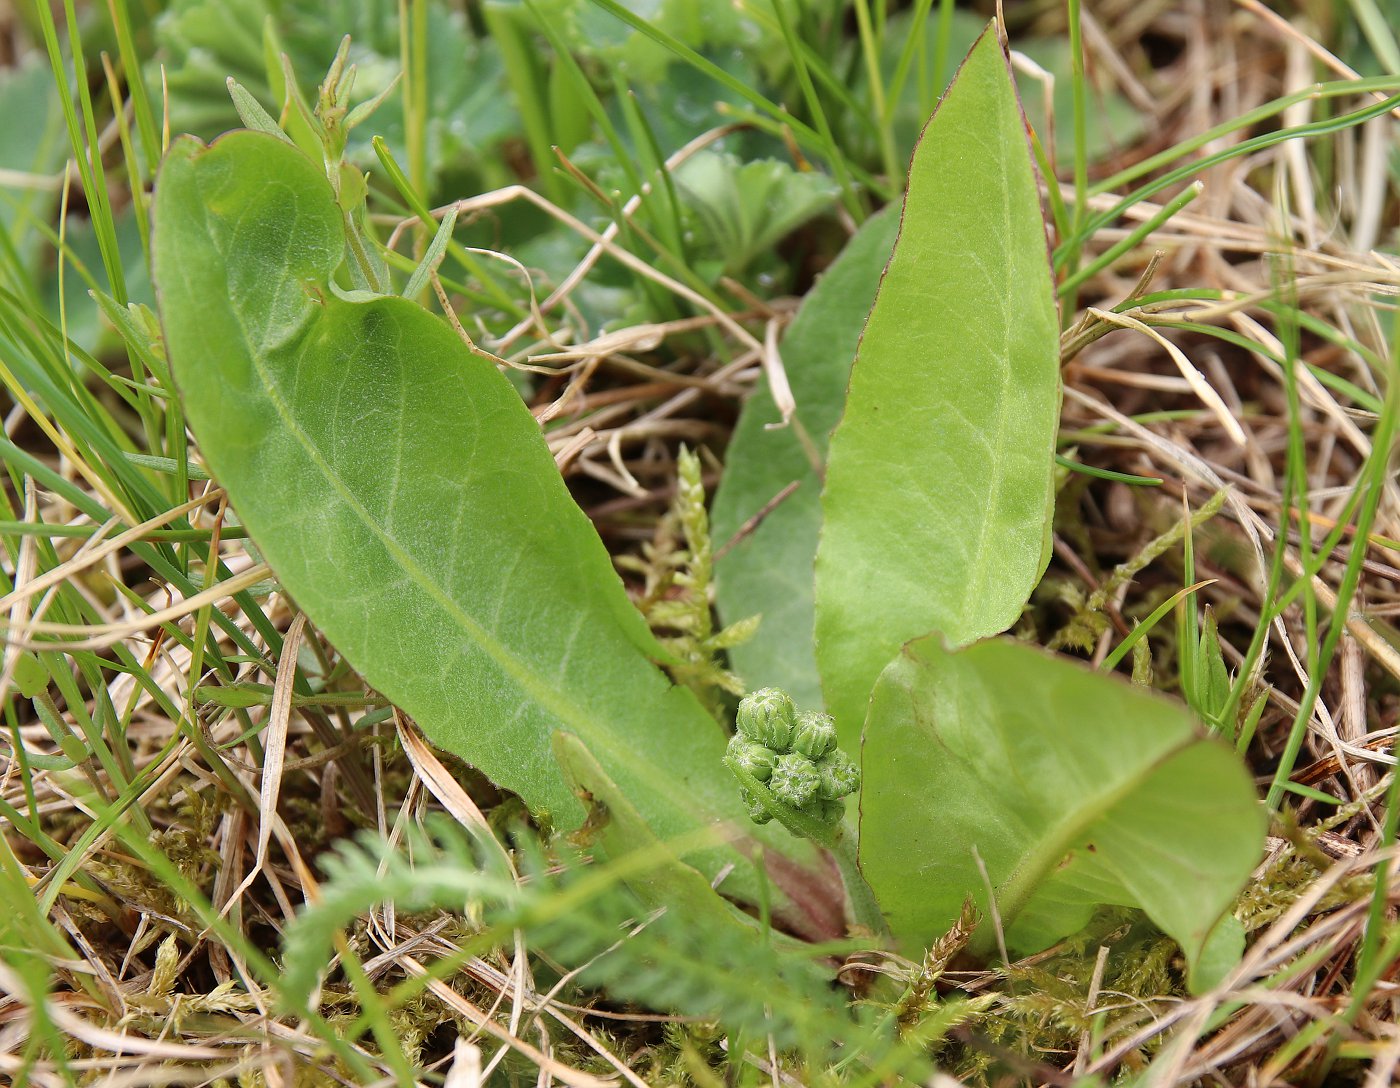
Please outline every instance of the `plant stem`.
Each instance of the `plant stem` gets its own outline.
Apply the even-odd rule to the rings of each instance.
[[[839,867],[849,900],[853,919],[876,935],[889,936],[889,930],[874,893],[860,871],[857,853],[857,834],[846,824],[830,852]]]
[[[772,816],[796,837],[809,839],[826,848],[836,862],[848,895],[853,919],[878,935],[889,935],[889,931],[873,892],[860,871],[857,856],[857,835],[847,822],[831,827],[775,797],[766,784],[758,780],[736,761],[726,756],[724,762],[742,786],[759,799]]]

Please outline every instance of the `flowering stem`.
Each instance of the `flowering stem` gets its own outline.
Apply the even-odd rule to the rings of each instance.
[[[777,798],[767,784],[760,781],[734,759],[726,755],[723,760],[741,785],[760,801],[766,811],[796,837],[811,839],[822,845],[834,850],[840,838],[840,825],[834,827]]]
[[[865,879],[859,868],[857,853],[857,838],[848,825],[843,824],[838,832],[838,839],[830,851],[840,870],[850,904],[852,919],[878,936],[889,936],[888,927],[873,891]]]
[[[828,850],[837,864],[845,887],[854,921],[878,935],[888,935],[888,929],[873,892],[859,870],[856,847],[857,837],[845,822],[832,826],[777,798],[769,788],[735,760],[726,756],[724,761],[741,785],[754,797],[758,799],[768,813],[796,837],[811,839]]]

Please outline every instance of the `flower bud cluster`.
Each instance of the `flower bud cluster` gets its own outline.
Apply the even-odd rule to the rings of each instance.
[[[727,760],[767,786],[773,797],[830,827],[836,827],[844,813],[844,797],[859,788],[860,772],[852,760],[836,746],[837,736],[831,716],[818,712],[797,713],[789,696],[779,689],[769,688],[752,693],[742,700],[738,710],[736,735],[730,740]],[[741,794],[753,820],[766,824],[774,814],[746,788]]]

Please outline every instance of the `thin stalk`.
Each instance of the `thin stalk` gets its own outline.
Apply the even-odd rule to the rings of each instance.
[[[1309,518],[1309,488],[1302,405],[1298,381],[1299,344],[1297,324],[1289,318],[1296,308],[1290,305],[1283,308],[1279,316],[1277,335],[1282,346],[1283,372],[1287,410],[1286,474],[1291,477],[1293,486],[1293,505],[1299,510],[1300,526],[1298,548],[1300,561],[1306,567],[1311,564],[1313,548]],[[1312,672],[1317,669],[1317,601],[1311,578],[1303,582],[1304,613],[1308,669]],[[1297,282],[1293,268],[1288,264],[1281,268],[1275,263],[1273,271],[1280,291]],[[1286,192],[1280,184],[1278,198],[1286,212]],[[1281,525],[1279,535],[1284,535],[1285,526]]]
[[[932,4],[932,0],[915,0],[910,12],[909,29],[889,84],[885,91],[886,114],[880,119],[882,127],[892,128],[893,119],[916,54],[927,43],[923,28]]]
[[[1389,14],[1383,13],[1374,0],[1349,0],[1363,34],[1375,53],[1382,66],[1391,74],[1400,74],[1400,47],[1397,43],[1395,20],[1396,16],[1393,7]]]
[[[1061,268],[1070,264],[1079,247],[1098,230],[1115,220],[1135,204],[1196,175],[1219,163],[1245,156],[1289,140],[1325,135],[1351,128],[1400,107],[1400,95],[1394,95],[1381,101],[1342,115],[1263,134],[1186,164],[1144,185],[1121,199],[1110,208],[1086,220],[1073,237],[1063,242],[1055,254],[1056,267]],[[1361,80],[1348,84],[1352,94],[1357,93]]]
[[[376,136],[371,139],[371,144],[389,179],[414,215],[431,231],[436,231],[438,223],[430,208],[393,157],[382,137]],[[459,264],[482,285],[483,289],[500,309],[514,319],[525,317],[525,309],[482,267],[482,263],[459,242],[449,242],[448,251]]]
[[[540,63],[524,20],[509,8],[488,4],[482,6],[482,14],[505,68],[507,82],[515,98],[524,132],[525,142],[535,169],[537,186],[553,203],[562,203],[564,192],[562,179],[555,173],[552,149],[553,142],[548,97]]]
[[[49,62],[58,88],[60,101],[93,227],[113,295],[124,305],[128,300],[104,169],[99,151],[99,132],[92,103],[88,77],[73,0],[64,0],[64,11],[76,88],[82,111],[81,125],[65,77],[67,70],[59,43],[57,29],[49,3],[36,5]]]
[[[760,114],[775,122],[780,133],[783,128],[789,129],[799,143],[820,154],[826,154],[826,144],[819,132],[795,118],[783,108],[677,39],[626,8],[616,0],[590,0],[597,6],[608,12],[648,38],[672,52],[696,69],[754,106]]]
[[[949,56],[955,7],[955,0],[939,0],[939,19],[931,81],[923,83],[922,112],[928,115],[932,110],[933,100],[941,94],[948,79]],[[921,70],[926,70],[925,50],[920,48]]]
[[[1253,128],[1300,103],[1372,93],[1393,93],[1400,89],[1400,81],[1392,75],[1356,80],[1342,80],[1315,84],[1267,103],[1174,145],[1092,185],[1088,191],[1091,196],[1112,192],[1135,180],[1148,175],[1232,133]]]
[[[1083,227],[1087,210],[1088,186],[1087,137],[1087,107],[1081,14],[1081,0],[1068,0],[1068,23],[1071,60],[1071,84],[1073,115],[1073,167],[1074,205],[1071,213],[1069,239],[1061,267],[1069,270],[1071,277],[1076,275],[1081,246],[1086,237]],[[1067,320],[1075,310],[1075,283],[1060,290],[1066,305],[1064,312]]]
[[[1366,544],[1382,498],[1395,435],[1400,382],[1392,379],[1383,410],[1378,418],[1372,438],[1372,446],[1358,490],[1364,495],[1356,521],[1356,543],[1349,556],[1337,594],[1337,598],[1322,647],[1293,721],[1288,740],[1273,779],[1267,798],[1269,808],[1276,811],[1284,794],[1284,784],[1291,776],[1324,680],[1346,625],[1349,610],[1359,582],[1366,552]],[[1400,338],[1396,338],[1396,367],[1400,369]]]
[[[131,102],[145,162],[144,178],[152,177],[162,154],[162,143],[142,75],[141,61],[135,46],[127,0],[108,0],[108,11],[117,39],[118,55]],[[133,195],[139,194],[139,187],[133,187]],[[114,102],[120,101],[114,93]]]
[[[862,56],[866,67],[872,103],[878,123],[880,150],[886,176],[893,182],[901,176],[903,172],[897,160],[891,123],[893,108],[892,101],[886,97],[880,67],[879,43],[876,31],[872,24],[869,0],[855,0],[854,7]],[[774,0],[775,9],[783,0]]]
[[[830,852],[841,873],[851,908],[853,920],[876,935],[888,933],[888,927],[873,891],[860,870],[858,858],[857,836],[853,828],[847,823],[842,825],[840,836]]]
[[[426,192],[425,116],[417,108],[416,86],[423,78],[414,49],[415,41],[411,26],[413,19],[411,8],[420,6],[413,0],[398,0],[399,54],[400,70],[402,74],[401,101],[405,139],[405,153],[408,164],[407,185],[416,192]],[[415,260],[420,258],[431,228],[424,225],[414,230],[412,237],[412,250]]]
[[[833,71],[831,65],[811,44],[799,37],[797,44],[803,60],[812,76],[826,94],[837,102],[847,114],[873,135],[878,135],[877,123],[856,99],[847,80]],[[777,21],[768,9],[769,0],[760,3],[753,0],[735,0],[735,4],[758,25],[769,31],[779,30]]]
[[[1134,249],[1147,237],[1166,223],[1178,212],[1195,200],[1203,190],[1203,185],[1197,180],[1170,201],[1152,217],[1141,224],[1120,241],[1102,253],[1094,260],[1063,279],[1056,291],[1061,298],[1071,298],[1078,287],[1110,265],[1120,257]],[[1053,206],[1055,191],[1053,184],[1050,188]]]
[[[777,16],[805,100],[819,132],[823,154],[827,158],[839,187],[843,204],[857,222],[863,221],[867,214],[861,203],[847,171],[844,157],[837,145],[823,106],[810,77],[798,46],[796,36],[782,0],[772,0],[774,11]],[[891,174],[889,179],[894,180],[896,174]]]
[[[1056,238],[1067,238],[1071,232],[1069,214],[1059,187],[1055,182],[1055,171],[1054,166],[1038,134],[1033,128],[1029,128],[1028,132],[1035,161],[1046,184],[1045,190]]]
[[[1195,599],[1184,598],[1179,618],[1177,655],[1180,691],[1190,705],[1199,712],[1200,705],[1197,667],[1200,642],[1199,625]],[[1185,531],[1182,538],[1184,579],[1187,586],[1196,583],[1193,528],[1191,513],[1188,505],[1185,512]]]

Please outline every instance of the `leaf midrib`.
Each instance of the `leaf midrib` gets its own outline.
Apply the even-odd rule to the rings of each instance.
[[[967,630],[966,610],[968,602],[983,600],[986,596],[988,575],[992,568],[989,560],[992,550],[988,547],[992,518],[988,516],[980,519],[976,549],[974,553],[976,589],[962,594],[963,638],[979,637],[989,632],[982,630]],[[1007,449],[1005,438],[1008,419],[1008,391],[1014,366],[1011,344],[1011,323],[1005,320],[1002,324],[1003,338],[1002,358],[1008,363],[1003,372],[995,427],[997,442],[993,448]],[[992,460],[989,494],[992,498],[988,510],[1000,510],[1009,479],[1008,458],[1003,456]],[[1009,183],[1000,187],[1004,222],[1003,239],[1012,238],[1012,211]],[[994,126],[999,138],[1004,138],[1004,131]],[[1004,304],[1008,293],[1004,290],[1000,293]],[[1047,472],[1050,461],[1047,454]],[[1015,614],[1021,612],[1018,605]]]
[[[230,291],[225,293],[245,350],[282,422],[323,477],[421,589],[425,590],[468,634],[527,696],[565,725],[578,730],[591,741],[609,743],[607,732],[579,703],[556,695],[535,680],[532,671],[429,577],[396,539],[382,528],[339,476],[298,422],[265,365]],[[630,770],[659,792],[665,792],[678,807],[697,820],[703,820],[704,811],[694,804],[692,794],[674,789],[674,781],[651,762],[633,759],[628,763]],[[201,202],[201,214],[206,234],[220,254],[220,276],[228,286],[228,260],[209,225],[207,200]],[[330,309],[320,315],[312,314],[312,319],[282,350],[301,345],[329,315]],[[189,159],[203,197],[195,158]],[[378,302],[391,297],[382,295]]]
[[[1037,845],[1024,854],[1009,876],[996,887],[994,894],[1003,925],[1009,927],[1043,884],[1048,873],[1079,839],[1092,827],[1162,769],[1165,764],[1200,740],[1189,733],[1135,770],[1120,785],[1093,798],[1092,803],[1080,806],[1075,817],[1062,822],[1045,835],[1037,837]],[[979,942],[991,936],[985,922],[979,933]]]

